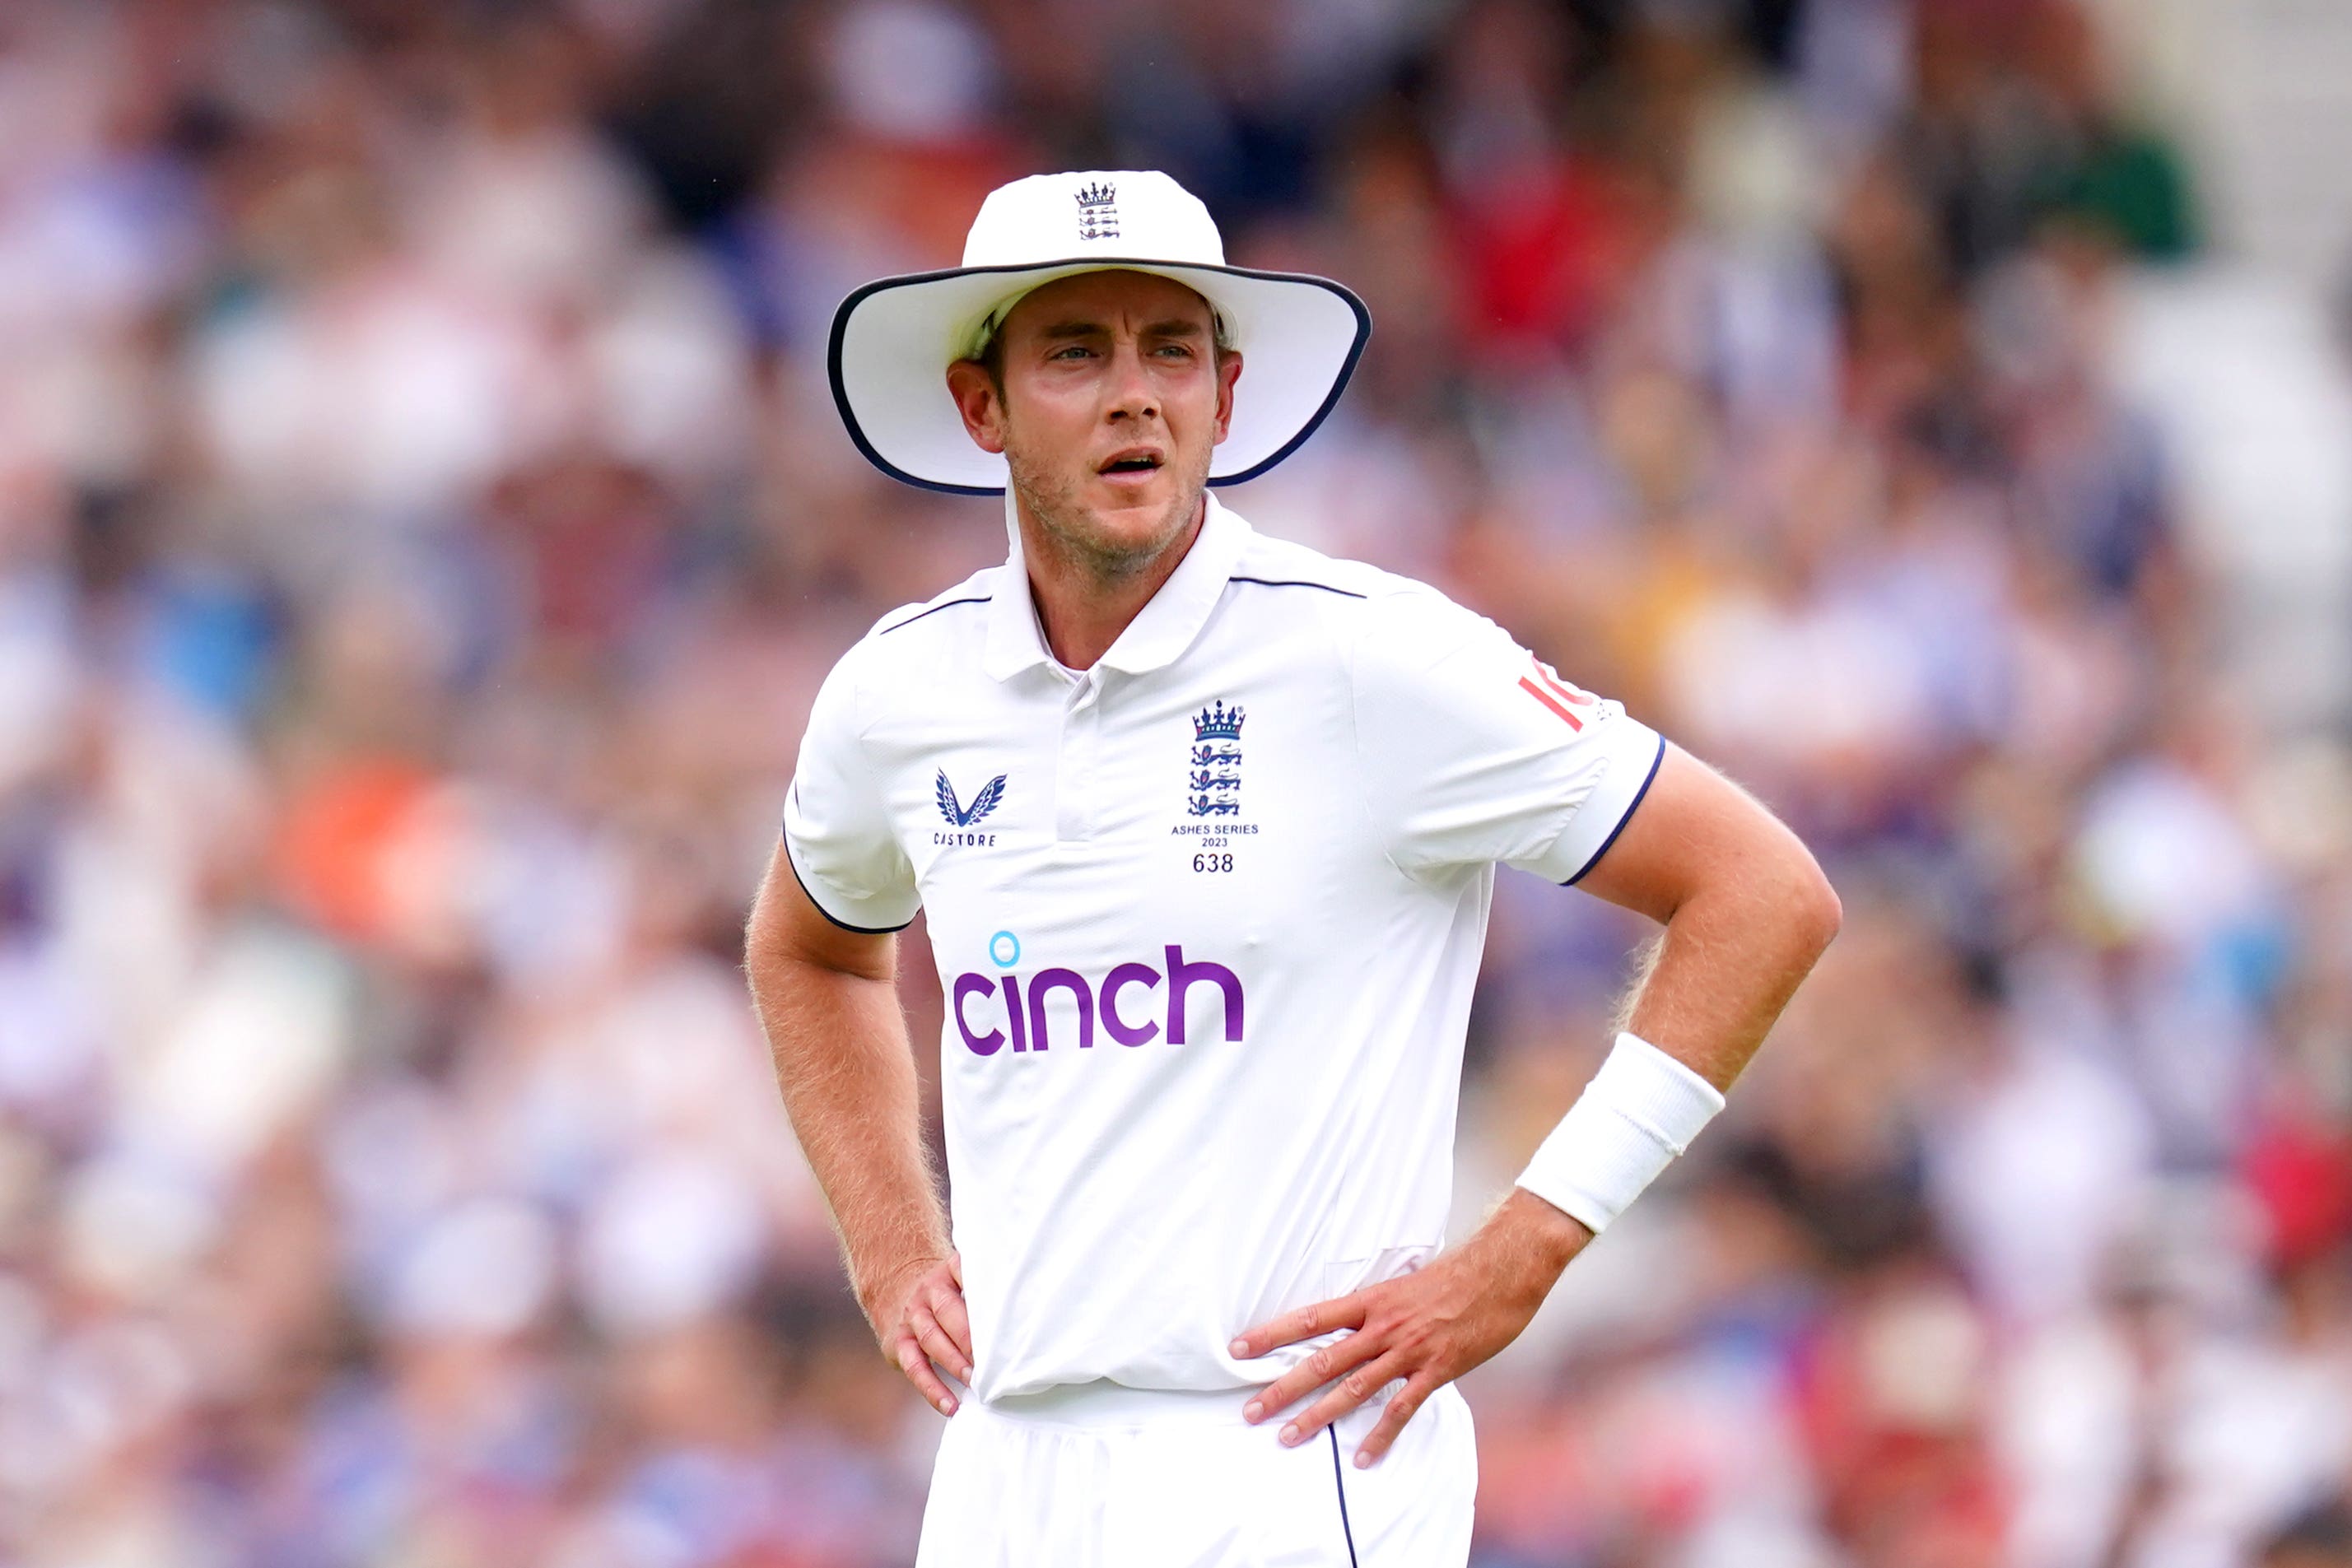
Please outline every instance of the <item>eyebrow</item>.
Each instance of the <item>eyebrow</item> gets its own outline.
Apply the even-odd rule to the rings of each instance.
[[[1042,329],[1040,336],[1046,340],[1060,340],[1108,334],[1108,328],[1098,321],[1071,319],[1053,324]],[[1142,330],[1142,336],[1166,338],[1174,337],[1199,338],[1204,330],[1197,321],[1180,318],[1165,319],[1147,325]]]

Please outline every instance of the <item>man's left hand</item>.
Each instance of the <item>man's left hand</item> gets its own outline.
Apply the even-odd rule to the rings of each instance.
[[[1525,1189],[1516,1189],[1465,1243],[1415,1271],[1281,1315],[1236,1337],[1232,1353],[1250,1360],[1282,1346],[1340,1328],[1354,1331],[1314,1351],[1244,1406],[1244,1418],[1253,1423],[1268,1418],[1335,1377],[1339,1384],[1282,1429],[1281,1441],[1296,1447],[1396,1379],[1406,1380],[1356,1453],[1359,1468],[1377,1461],[1432,1392],[1496,1355],[1522,1332],[1567,1264],[1592,1238],[1581,1224]]]

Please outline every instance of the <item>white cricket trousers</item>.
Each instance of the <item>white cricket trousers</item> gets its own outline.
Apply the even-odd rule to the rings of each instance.
[[[1470,1407],[1451,1383],[1428,1398],[1377,1464],[1359,1469],[1353,1457],[1399,1383],[1294,1448],[1278,1442],[1278,1428],[1315,1396],[1255,1427],[1240,1418],[1249,1389],[1201,1393],[1137,1390],[1097,1382],[982,1404],[950,1379],[960,1403],[941,1436],[915,1568],[1465,1568],[1469,1552],[1477,1472]]]

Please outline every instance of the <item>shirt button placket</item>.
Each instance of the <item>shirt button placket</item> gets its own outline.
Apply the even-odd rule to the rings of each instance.
[[[1100,722],[1100,681],[1098,665],[1073,685],[1065,712],[1056,783],[1056,836],[1059,841],[1084,840],[1093,830],[1093,796],[1099,749]]]

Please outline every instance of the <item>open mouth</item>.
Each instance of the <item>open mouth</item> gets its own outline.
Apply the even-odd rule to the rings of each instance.
[[[1132,449],[1114,455],[1098,467],[1097,473],[1106,475],[1127,474],[1146,474],[1155,471],[1162,465],[1163,459],[1156,450]]]

